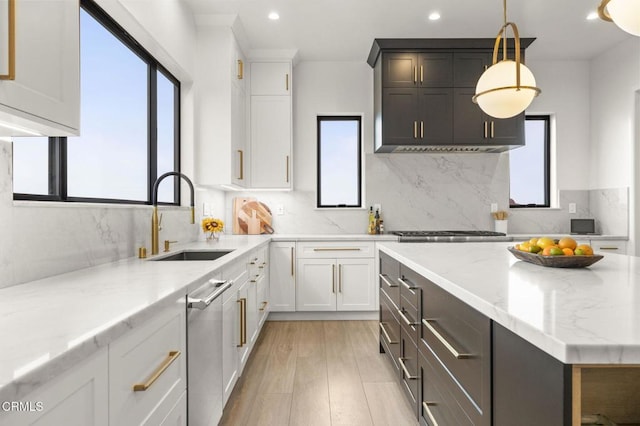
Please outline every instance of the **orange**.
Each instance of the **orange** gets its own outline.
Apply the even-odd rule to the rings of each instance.
[[[548,246],[552,246],[555,244],[553,240],[554,239],[552,239],[548,237],[542,237],[537,240],[537,245],[543,249],[544,249]]]
[[[561,249],[570,248],[568,249],[574,250],[577,246],[577,242],[572,238],[568,237],[564,237],[559,240],[558,245]]]
[[[562,248],[563,253],[568,256],[572,256],[574,255],[574,251],[570,248],[564,247],[566,248]]]
[[[515,244],[514,247],[516,250],[520,250],[520,244]]]
[[[593,255],[593,250],[591,246],[587,244],[580,244],[582,245],[578,245],[575,250],[580,250],[584,256],[585,255],[589,256]]]

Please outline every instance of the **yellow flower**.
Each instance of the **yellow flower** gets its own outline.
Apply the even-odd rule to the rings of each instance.
[[[224,223],[221,219],[213,218],[203,218],[202,221],[202,228],[204,232],[222,232],[224,228]]]

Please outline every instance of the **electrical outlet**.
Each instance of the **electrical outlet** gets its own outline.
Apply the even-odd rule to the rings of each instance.
[[[569,203],[568,206],[569,213],[576,213],[576,203]]]
[[[496,203],[491,203],[490,210],[493,214],[493,212],[497,212],[498,210],[498,204]]]
[[[373,207],[374,214],[377,210],[381,215],[382,211],[381,208],[381,204],[374,204]]]
[[[285,212],[284,205],[280,204],[276,206],[276,214],[279,215],[284,215]]]
[[[206,216],[210,215],[211,213],[211,204],[209,203],[203,203],[203,215]]]

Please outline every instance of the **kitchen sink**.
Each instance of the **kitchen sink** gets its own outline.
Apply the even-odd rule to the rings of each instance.
[[[184,251],[176,252],[176,253],[158,258],[153,259],[151,260],[158,261],[202,261],[215,260],[232,252],[234,250],[200,251],[188,251]]]

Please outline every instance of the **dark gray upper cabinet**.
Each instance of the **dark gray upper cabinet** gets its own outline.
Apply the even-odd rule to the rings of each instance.
[[[494,39],[375,39],[367,62],[374,68],[374,82],[375,152],[450,152],[463,151],[498,152],[524,145],[524,113],[509,119],[495,119],[485,114],[472,100],[477,82],[484,70],[491,65]],[[522,53],[524,59],[524,49],[535,39],[521,39]],[[511,51],[509,57],[514,57]]]

